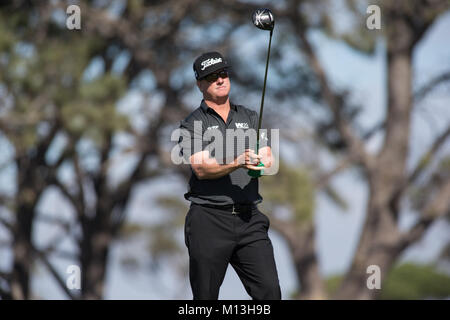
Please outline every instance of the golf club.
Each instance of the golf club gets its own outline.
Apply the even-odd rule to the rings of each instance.
[[[269,9],[265,8],[261,8],[254,11],[252,18],[253,24],[260,29],[270,31],[270,35],[269,42],[264,79],[262,95],[260,109],[258,125],[257,132],[257,137],[256,154],[258,154],[259,148],[260,131],[262,120],[263,109],[266,84],[268,68],[270,56],[270,52],[272,36],[275,22],[274,17],[272,13]],[[260,177],[263,173],[263,170],[249,170],[248,173],[251,177],[256,178]],[[257,166],[260,167],[264,167],[264,163],[259,162]]]

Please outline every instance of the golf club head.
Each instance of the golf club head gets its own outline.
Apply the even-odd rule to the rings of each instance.
[[[260,29],[269,31],[273,30],[274,26],[274,17],[272,13],[269,9],[265,8],[262,8],[255,10],[252,17],[253,24]]]

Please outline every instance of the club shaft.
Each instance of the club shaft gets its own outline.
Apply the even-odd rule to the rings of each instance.
[[[266,85],[268,70],[270,55],[271,43],[273,31],[273,30],[274,29],[270,30],[270,34],[268,50],[266,63],[265,74],[264,78],[262,95],[261,102],[257,132],[257,139],[256,154],[258,154],[259,149],[260,129],[261,128],[263,111],[265,93]]]

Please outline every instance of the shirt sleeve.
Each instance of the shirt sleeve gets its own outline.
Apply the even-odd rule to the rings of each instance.
[[[208,145],[208,141],[203,141],[203,124],[201,120],[197,120],[185,119],[180,122],[180,135],[178,143],[180,147],[180,153],[186,162],[189,162],[189,158],[194,154],[201,151],[205,150],[206,146]]]

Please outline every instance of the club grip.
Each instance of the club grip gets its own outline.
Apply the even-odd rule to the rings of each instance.
[[[254,170],[250,169],[249,171],[248,169],[248,175],[252,177],[253,178],[258,178],[262,176],[263,174],[263,170]],[[264,167],[264,165],[261,161],[257,166],[258,167]]]

